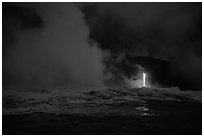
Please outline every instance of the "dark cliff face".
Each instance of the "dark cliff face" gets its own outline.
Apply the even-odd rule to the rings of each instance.
[[[157,83],[164,87],[171,87],[176,86],[180,88],[182,90],[201,90],[202,86],[202,84],[200,83],[196,83],[196,81],[190,81],[189,79],[182,75],[178,73],[174,67],[174,63],[172,62],[167,61],[159,59],[148,57],[141,56],[137,57],[127,57],[129,61],[133,64],[139,64],[143,69],[144,67],[144,71],[147,71],[150,75],[152,84],[157,84]],[[194,85],[196,84],[197,86],[195,87]]]

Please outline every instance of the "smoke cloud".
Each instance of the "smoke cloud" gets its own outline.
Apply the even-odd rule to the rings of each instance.
[[[99,43],[101,49],[110,51],[110,58],[104,61],[106,68],[106,72],[110,72],[112,75],[112,79],[117,79],[123,76],[129,77],[131,75],[127,74],[131,69],[133,64],[129,64],[127,56],[121,56],[125,54],[131,57],[131,58],[141,56],[159,59],[169,62],[171,67],[170,72],[172,77],[169,77],[170,81],[176,86],[180,86],[185,89],[191,89],[200,90],[202,86],[202,49],[202,3],[139,3],[134,3],[81,3],[79,6],[85,14],[85,19],[90,29],[90,37]],[[121,79],[120,83],[126,80]],[[167,75],[161,71],[162,75]],[[120,57],[119,62],[116,60]],[[113,63],[109,63],[111,59]],[[133,70],[131,74],[134,74]]]
[[[197,90],[201,90],[202,86],[202,7],[202,3],[139,3],[134,3],[3,3],[3,85],[36,86],[67,86],[71,84],[90,86],[102,86],[106,85],[113,86],[118,86],[127,85],[132,76],[141,73],[141,67],[145,67],[144,69],[148,70],[147,74],[155,74],[155,76],[150,76],[152,80],[151,83],[155,83],[163,85],[176,86],[183,89]]]
[[[102,50],[98,48],[96,43],[89,44],[88,42],[89,30],[83,18],[84,15],[76,5],[72,3],[3,3],[3,86],[29,86],[27,87],[36,86],[68,86],[72,85],[89,86],[104,86],[103,80],[104,78],[103,71],[104,67],[102,63],[103,54]]]

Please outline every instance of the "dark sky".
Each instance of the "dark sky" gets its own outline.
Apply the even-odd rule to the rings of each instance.
[[[130,78],[137,70],[135,64],[140,65],[151,73],[152,83],[167,86],[177,86],[182,89],[187,90],[201,90],[202,84],[202,3],[131,3],[126,3],[3,3],[3,86],[68,86],[72,85],[99,86],[119,86],[127,84],[125,80]]]

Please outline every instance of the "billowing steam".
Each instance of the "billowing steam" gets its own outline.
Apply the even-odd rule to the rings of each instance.
[[[150,80],[150,84],[159,84],[171,86],[179,86],[179,88],[200,90],[202,86],[202,36],[202,3],[18,3],[3,3],[3,85],[40,86],[68,86],[72,84],[90,86],[120,86],[127,85],[131,86],[132,82],[136,85],[141,85],[142,75],[144,71],[141,71],[140,67],[144,68],[148,80]],[[132,76],[136,77],[134,82],[131,80]]]
[[[15,4],[14,7],[18,7],[20,9],[25,8],[22,14],[25,15],[31,16],[31,20],[34,20],[34,15],[30,13],[29,8],[36,12],[42,20],[40,27],[36,25],[30,25],[28,19],[25,17],[21,18],[17,18],[17,15],[10,14],[14,8],[9,11],[9,8],[5,8],[4,19],[5,24],[3,26],[5,29],[3,33],[4,37],[3,41],[4,43],[5,54],[3,57],[3,79],[4,85],[21,86],[69,86],[73,84],[88,86],[103,86],[103,71],[104,67],[102,63],[103,53],[97,46],[91,46],[87,41],[89,33],[89,30],[83,19],[83,15],[79,9],[72,3],[25,3],[23,4]],[[20,14],[20,10],[16,12]],[[25,18],[26,21],[22,21]]]
[[[184,89],[191,89],[200,90],[202,85],[201,81],[202,77],[201,63],[202,57],[201,49],[202,47],[202,3],[139,3],[134,3],[84,3],[79,5],[85,14],[85,18],[90,30],[90,36],[93,40],[98,42],[102,50],[109,50],[111,54],[110,58],[104,61],[106,68],[105,72],[111,73],[112,77],[108,83],[116,83],[120,85],[126,81],[125,76],[128,80],[134,72],[134,64],[129,63],[127,56],[134,57],[142,56],[145,57],[154,58],[168,62],[170,67],[167,70],[161,69],[161,74],[157,74],[160,84],[175,86],[178,86]],[[147,69],[151,70],[153,65],[146,65]],[[156,80],[151,82],[157,82]]]

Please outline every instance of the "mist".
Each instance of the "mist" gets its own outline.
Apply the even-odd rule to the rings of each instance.
[[[176,86],[185,90],[201,90],[202,86],[202,14],[202,3],[138,3],[3,3],[3,86],[9,86],[13,85],[22,86],[45,86],[49,87],[54,86],[88,86],[92,87],[107,86],[121,86],[138,85],[130,79],[133,76],[138,77],[141,72],[140,67],[144,68],[149,75],[152,84],[165,86]],[[136,61],[141,57],[140,63]],[[149,64],[142,67],[141,64]]]
[[[85,19],[90,29],[90,37],[99,43],[101,49],[110,51],[111,57],[104,61],[106,72],[112,74],[111,80],[115,81],[119,76],[122,77],[130,78],[131,74],[134,63],[129,63],[127,56],[133,58],[143,56],[168,62],[170,66],[167,72],[161,71],[159,75],[163,75],[165,78],[156,84],[178,86],[186,90],[188,89],[201,90],[202,86],[202,11],[202,3],[190,3],[186,2],[182,3],[149,3],[137,2],[135,3],[83,3],[79,4],[85,15]],[[121,78],[118,84],[123,83],[127,80],[122,78]],[[164,83],[167,78],[168,83]],[[152,69],[149,65],[148,69]],[[158,82],[157,80],[152,82]]]
[[[13,6],[22,8],[26,8],[25,12],[27,12],[31,9],[40,19],[40,23],[37,25],[29,24],[29,21],[25,22],[23,17],[13,16],[12,12],[4,13],[8,8],[3,11],[3,17],[4,21],[3,28],[4,28],[3,35],[3,85],[6,86],[36,87],[71,86],[75,85],[80,86],[104,86],[103,80],[104,78],[103,71],[104,67],[102,63],[103,54],[102,50],[98,48],[96,43],[89,44],[88,41],[89,30],[83,19],[83,14],[75,4],[71,3],[20,3],[18,4],[8,4],[8,7],[12,5]],[[31,13],[21,13],[30,16],[31,20],[35,20]],[[3,7],[7,4],[3,3]],[[26,17],[25,20],[29,20]]]

